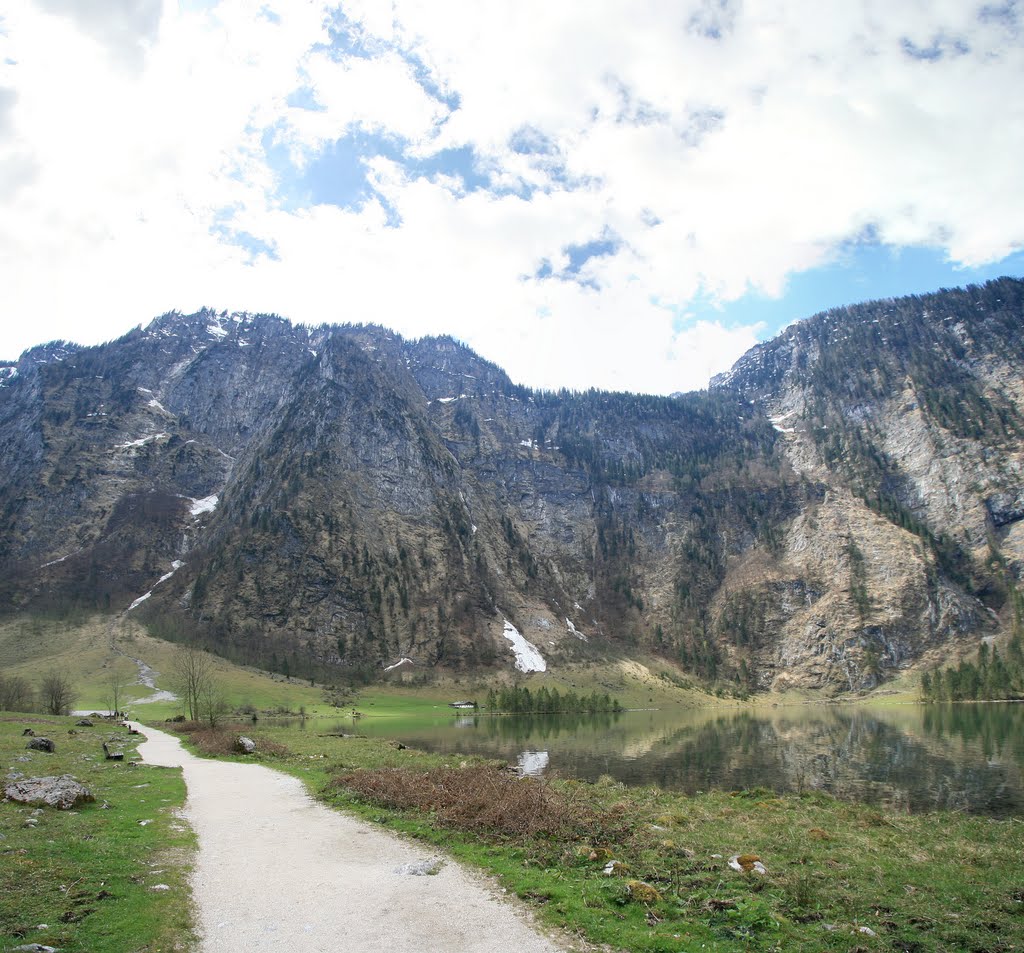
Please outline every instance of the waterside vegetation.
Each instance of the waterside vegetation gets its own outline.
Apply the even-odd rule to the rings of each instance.
[[[551,689],[543,685],[534,692],[522,685],[489,690],[486,699],[486,708],[489,712],[524,714],[617,712],[623,710],[623,706],[608,694],[595,691],[587,695],[578,695],[574,690],[561,694],[556,686]]]
[[[1024,644],[1019,633],[1010,641],[1005,658],[1000,653],[997,647],[983,643],[979,649],[976,661],[961,660],[958,665],[922,673],[919,692],[925,702],[1013,700],[1024,697]]]

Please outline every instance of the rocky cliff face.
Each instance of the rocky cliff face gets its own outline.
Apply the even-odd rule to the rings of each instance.
[[[921,659],[932,661],[1012,630],[1019,614],[1018,584],[1024,572],[1024,380],[1024,283],[1003,279],[980,288],[859,306],[816,316],[750,352],[706,393],[667,398],[601,393],[536,393],[514,385],[501,370],[449,338],[409,342],[376,327],[295,327],[274,315],[169,314],[101,348],[56,344],[34,349],[0,372],[0,447],[8,464],[0,488],[2,596],[9,609],[58,609],[71,604],[138,615],[169,638],[205,638],[228,654],[298,673],[328,670],[370,678],[407,658],[392,676],[434,667],[513,666],[519,637],[531,641],[549,665],[602,653],[661,653],[699,676],[759,688],[793,685],[862,689]]]

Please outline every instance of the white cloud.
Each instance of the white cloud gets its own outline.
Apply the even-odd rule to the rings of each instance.
[[[86,34],[100,42],[116,60],[127,67],[137,67],[145,55],[146,49],[156,37],[162,13],[163,0],[36,0],[37,6],[48,13],[69,18]]]
[[[338,62],[325,52],[318,52],[305,59],[304,66],[310,88],[315,94],[317,109],[290,109],[287,116],[289,130],[303,149],[315,151],[343,136],[354,127],[400,137],[416,144],[429,140],[446,111],[442,104],[428,95],[415,78],[410,64],[391,50],[373,59],[354,57]]]
[[[695,294],[727,302],[753,289],[777,296],[790,275],[831,259],[840,243],[869,229],[889,244],[935,244],[963,265],[997,260],[1024,243],[1024,105],[1018,96],[1024,46],[1012,6],[1000,14],[957,0],[763,3],[602,0],[589,6],[498,0],[456,6],[416,0],[346,4],[344,20],[327,3],[266,2],[259,10],[245,0],[199,4],[11,0],[0,24],[0,253],[5,305],[0,349],[6,355],[58,335],[88,342],[109,338],[165,309],[216,306],[277,311],[298,320],[374,320],[410,335],[453,332],[526,382],[547,387],[597,385],[672,391],[699,385],[765,331],[760,325],[732,328],[684,317]],[[266,143],[284,143],[298,167],[356,128],[382,135],[421,161],[449,148],[470,147],[493,188],[465,189],[451,170],[426,178],[384,157],[364,157],[375,197],[356,208],[286,206],[288,169],[267,158]],[[592,257],[572,276],[568,248],[613,238],[615,253]],[[274,248],[274,259],[231,244],[231,232],[246,232]],[[328,50],[330,24],[350,31],[351,56],[341,43]],[[303,89],[313,109],[290,105]]]

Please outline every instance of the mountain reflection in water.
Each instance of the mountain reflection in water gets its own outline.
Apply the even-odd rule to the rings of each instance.
[[[361,722],[359,732],[388,736],[427,750],[485,755],[516,763],[523,774],[551,773],[593,781],[604,775],[635,785],[651,784],[688,793],[713,789],[735,790],[762,787],[781,792],[823,791],[841,798],[886,805],[913,813],[944,808],[994,815],[1024,815],[1024,706],[1013,704],[935,706],[904,705],[878,709],[849,706],[810,706],[734,712],[688,710],[564,715],[442,717],[384,723]]]

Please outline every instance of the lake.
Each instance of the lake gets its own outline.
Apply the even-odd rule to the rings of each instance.
[[[594,781],[605,775],[634,786],[651,784],[688,793],[713,789],[735,790],[761,787],[780,792],[822,791],[836,796],[916,812],[945,808],[997,816],[1024,815],[1024,704],[979,704],[975,705],[864,707],[848,705],[802,706],[738,710],[662,710],[593,715],[502,716],[445,712],[414,719],[362,719],[355,728],[360,734],[389,737],[425,750],[485,755],[506,760],[528,775],[552,774]],[[352,731],[352,722],[343,722],[338,729]]]

